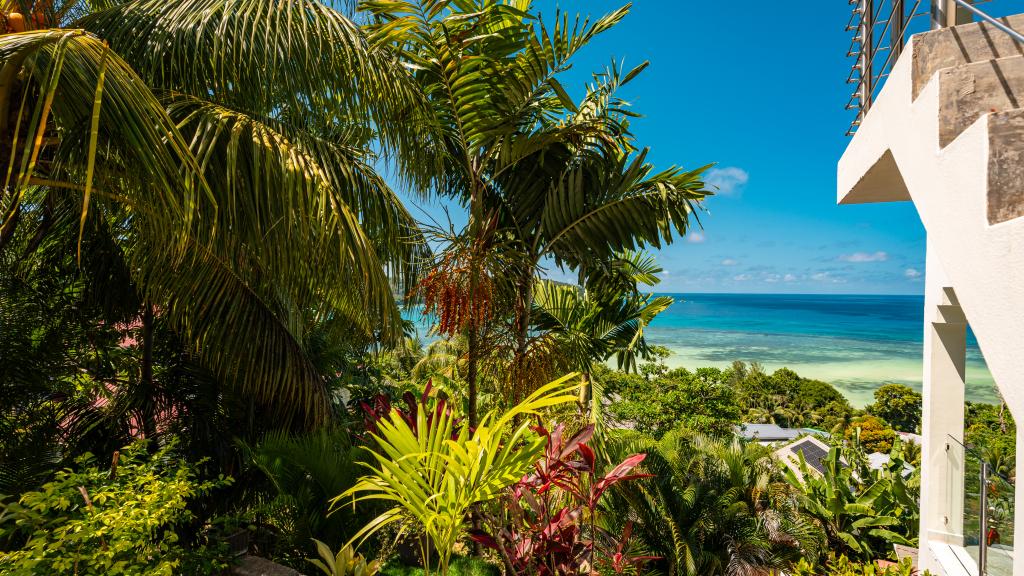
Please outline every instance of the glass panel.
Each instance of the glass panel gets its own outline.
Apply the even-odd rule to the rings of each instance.
[[[950,487],[962,486],[959,495],[961,502],[950,502],[951,510],[956,510],[958,503],[962,508],[962,524],[950,526],[954,532],[963,536],[963,547],[978,564],[984,551],[985,576],[1012,576],[1013,545],[1014,487],[1007,476],[1007,464],[989,453],[990,459],[985,459],[986,451],[963,445],[951,436],[948,451],[951,463],[959,461],[959,465],[951,465],[949,469],[954,477],[948,479]],[[954,500],[958,497],[955,489],[948,492]],[[956,479],[959,470],[963,475]]]
[[[989,475],[987,493],[988,526],[986,539],[988,544],[987,563],[987,576],[1011,576],[1012,572],[1014,532],[1013,527],[1015,487],[1005,477],[995,471],[995,463],[989,463],[992,470]]]

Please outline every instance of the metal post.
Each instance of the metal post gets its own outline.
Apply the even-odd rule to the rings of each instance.
[[[970,23],[974,21],[972,13],[966,8],[960,5],[954,0],[950,0],[952,7],[956,10],[951,10],[949,14],[952,14],[952,23],[949,25],[957,25]],[[976,3],[974,0],[965,0],[972,5]]]
[[[969,23],[973,21],[973,17],[970,11],[958,5],[957,0],[932,0],[931,9],[931,29],[936,29],[954,26]],[[971,4],[975,4],[972,0],[968,0]]]
[[[858,33],[860,40],[860,59],[858,63],[860,77],[859,94],[861,114],[861,118],[868,112],[872,104],[873,92],[873,72],[874,44],[873,31],[875,22],[874,5],[874,0],[860,0],[861,15]]]
[[[907,22],[905,11],[905,0],[892,0],[893,8],[890,22],[891,36],[890,45],[892,53],[892,61],[896,62],[902,52],[904,39],[903,37]]]
[[[987,572],[988,523],[988,488],[989,466],[988,462],[981,460],[980,478],[979,515],[980,533],[978,557],[978,570],[979,576],[986,576]]]
[[[947,27],[946,20],[946,10],[949,0],[932,0],[930,13],[931,29],[935,30]]]

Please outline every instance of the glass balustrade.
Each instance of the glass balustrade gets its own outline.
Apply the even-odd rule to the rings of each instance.
[[[960,518],[953,518],[950,528],[954,534],[962,535],[962,546],[978,567],[980,576],[1012,576],[1013,549],[1014,486],[1009,476],[1013,463],[1008,461],[1001,452],[962,444],[959,440],[950,437],[948,456],[952,465],[948,467],[951,477],[947,479],[951,488],[959,486],[960,490],[952,490],[948,492],[954,501],[948,504],[951,511],[961,510]]]

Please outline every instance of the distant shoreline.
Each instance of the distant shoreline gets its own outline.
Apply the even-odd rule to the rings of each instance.
[[[758,362],[770,372],[785,366],[805,377],[830,382],[854,405],[860,407],[872,402],[874,390],[886,383],[899,383],[921,390],[924,299],[923,295],[736,293],[657,292],[677,299],[676,303],[657,317],[644,334],[649,343],[667,347],[674,354],[666,360],[668,366],[692,369],[703,367],[727,368],[733,361]],[[998,401],[993,382],[973,336],[968,334],[967,400],[993,403]],[[428,327],[421,316],[413,312],[414,318],[425,334]]]

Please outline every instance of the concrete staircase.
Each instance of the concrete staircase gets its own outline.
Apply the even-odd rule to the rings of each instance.
[[[1015,418],[1024,420],[1024,48],[1003,32],[987,24],[972,23],[916,35],[902,55],[838,165],[838,199],[841,204],[913,200],[927,233],[929,249],[941,266],[950,288],[949,295],[969,321],[992,373]],[[1004,20],[1013,28],[1024,31],[1024,14]]]

